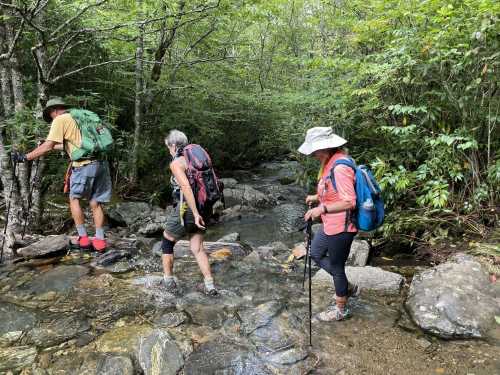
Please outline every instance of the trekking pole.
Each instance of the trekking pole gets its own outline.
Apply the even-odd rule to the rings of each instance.
[[[305,287],[306,274],[307,268],[308,260],[310,256],[308,248],[308,243],[309,245],[311,235],[312,219],[309,219],[306,223],[305,227],[301,228],[306,230],[306,250],[304,267],[302,288],[304,291]],[[309,204],[309,209],[311,209],[313,205]]]
[[[309,271],[309,345],[312,346],[312,281],[311,283],[312,277],[311,257],[310,252],[311,252],[312,230],[312,219],[309,219],[307,223],[307,247],[306,251]]]
[[[15,160],[13,163],[13,174],[8,200],[6,214],[4,232],[3,230],[2,245],[0,251],[0,263],[4,262],[3,261],[3,257],[5,241],[8,225],[10,213],[11,203],[13,192],[15,182],[16,178],[17,163]]]
[[[34,175],[33,182],[30,188],[27,200],[27,211],[25,215],[23,215],[24,217],[24,221],[22,235],[21,239],[24,240],[25,232],[26,234],[26,229],[31,210],[32,200],[32,196],[36,183],[38,177],[39,169],[40,159],[37,159],[35,163],[36,165],[35,173]]]
[[[305,283],[307,271],[308,260],[309,256],[309,252],[307,246],[309,240],[308,237],[309,235],[306,229],[306,250],[304,266],[303,274],[303,278],[302,289],[305,290]],[[308,220],[306,228],[307,228],[308,224],[309,226],[309,222]]]

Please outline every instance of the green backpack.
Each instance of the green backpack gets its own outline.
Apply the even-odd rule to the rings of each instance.
[[[71,109],[69,112],[80,130],[81,134],[81,145],[74,150],[73,151],[70,156],[72,161],[77,161],[83,159],[89,159],[101,157],[112,149],[113,139],[111,133],[103,124],[98,115],[90,111],[82,109]]]

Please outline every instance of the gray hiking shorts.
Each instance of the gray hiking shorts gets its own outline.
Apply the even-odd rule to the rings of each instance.
[[[188,208],[184,215],[184,224],[183,226],[180,217],[180,204],[178,203],[171,214],[167,217],[165,227],[165,231],[177,240],[178,240],[188,234],[203,233],[205,232],[199,228],[195,224],[194,217],[191,210]]]
[[[70,179],[70,198],[82,199],[82,198],[99,202],[100,203],[106,203],[110,201],[112,192],[112,187],[108,161],[94,161],[89,164],[79,167],[72,168],[72,173]]]

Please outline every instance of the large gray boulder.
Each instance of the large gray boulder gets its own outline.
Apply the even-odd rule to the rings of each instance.
[[[351,246],[351,249],[348,257],[347,264],[353,266],[357,266],[362,267],[367,265],[370,249],[368,242],[363,240],[354,240]]]
[[[172,212],[173,208],[169,206],[165,210],[159,207],[153,206],[144,202],[123,202],[117,204],[109,209],[107,213],[110,222],[116,225],[127,226],[133,231],[145,236],[150,236],[159,234],[163,231],[165,222],[168,215]]]
[[[240,184],[233,188],[224,188],[224,194],[227,206],[241,205],[255,207],[266,207],[272,205],[272,201],[270,197],[249,185]]]
[[[216,242],[236,242],[240,240],[240,234],[236,232],[234,232],[225,235],[217,240]]]
[[[366,265],[368,260],[370,248],[368,242],[361,240],[354,240],[352,244],[348,258],[345,265],[362,267]],[[296,258],[300,258],[306,254],[306,248],[304,242],[300,242],[295,245],[292,251]]]
[[[139,346],[139,350],[138,357],[140,365],[145,375],[176,375],[183,366],[184,362],[182,353],[173,338],[165,331],[156,328],[149,336],[141,338]]]
[[[54,236],[48,236],[28,246],[21,248],[17,250],[18,255],[19,255],[26,259],[30,259],[40,257],[63,255],[68,249],[69,239],[66,235],[58,235]]]
[[[404,282],[404,278],[400,274],[389,272],[377,267],[373,267],[369,266],[361,267],[346,266],[346,273],[349,283],[356,285],[363,291],[364,290],[381,294],[397,294],[399,293]],[[333,287],[332,276],[322,269],[315,274],[312,280],[313,286],[321,288],[326,287]]]
[[[306,211],[306,206],[301,203],[285,203],[277,206],[273,208],[273,215],[279,218],[280,224],[280,229],[286,233],[290,233],[297,232],[300,228],[304,226],[304,215]]]
[[[148,203],[142,202],[123,202],[115,205],[111,207],[107,210],[107,214],[110,219],[118,224],[123,224],[128,226],[132,226],[139,221],[146,219],[150,214],[152,207]]]
[[[407,301],[406,307],[412,318],[423,330],[443,338],[486,338],[495,328],[495,316],[500,316],[500,285],[496,283],[490,283],[488,272],[476,261],[472,257],[461,254],[454,257],[449,261],[415,275],[411,284]]]
[[[224,184],[224,188],[227,189],[232,189],[237,187],[238,183],[238,182],[236,179],[232,178],[221,178],[220,181]]]

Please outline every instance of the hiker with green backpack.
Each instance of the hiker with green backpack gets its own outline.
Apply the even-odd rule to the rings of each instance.
[[[103,204],[110,202],[112,190],[111,180],[108,163],[106,159],[106,152],[110,150],[113,142],[110,132],[102,123],[97,114],[83,109],[70,109],[66,103],[60,97],[49,100],[43,111],[43,117],[46,122],[52,124],[45,142],[26,155],[15,150],[12,155],[13,163],[20,163],[37,159],[54,149],[66,151],[71,161],[67,174],[68,186],[70,210],[78,232],[78,246],[83,250],[89,250],[93,249],[99,252],[104,252],[107,246],[104,230],[105,218]],[[80,204],[80,199],[88,199],[92,211],[95,227],[95,237],[90,239],[86,231],[84,214]]]

